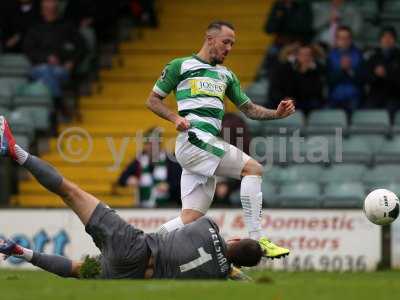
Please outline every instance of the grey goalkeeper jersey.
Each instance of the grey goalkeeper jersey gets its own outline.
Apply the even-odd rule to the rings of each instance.
[[[159,234],[155,233],[147,235],[146,240],[150,248],[155,261],[154,265],[154,274],[153,278],[169,278],[216,279],[226,279],[230,269],[230,265],[226,258],[226,245],[224,240],[219,234],[219,228],[212,220],[207,217],[202,217],[194,222],[163,236]]]

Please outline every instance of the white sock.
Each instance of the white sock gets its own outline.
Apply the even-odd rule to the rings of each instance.
[[[165,234],[169,232],[171,232],[184,226],[184,224],[180,216],[175,218],[169,221],[162,225],[161,226],[158,231],[158,233]]]
[[[243,210],[245,223],[247,227],[249,232],[249,236],[251,239],[258,240],[261,236],[261,225],[262,203],[262,194],[261,189],[262,179],[260,176],[252,175],[242,177],[240,195]]]
[[[27,152],[18,145],[15,145],[16,160],[19,165],[23,165],[26,161],[28,159],[29,153]]]
[[[11,255],[18,258],[22,258],[29,262],[32,260],[33,254],[33,250],[25,248],[21,246],[17,245],[17,246],[15,249],[16,254]]]

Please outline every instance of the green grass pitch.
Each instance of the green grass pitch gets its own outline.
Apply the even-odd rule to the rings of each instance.
[[[221,282],[217,281],[173,281],[169,280],[157,281],[130,281],[126,280],[116,281],[106,281],[63,279],[44,272],[36,271],[20,271],[0,270],[0,299],[9,300],[55,299],[59,300],[68,299],[123,300],[121,299],[140,300],[154,299],[159,300],[178,300],[182,299],[193,300],[197,299],[206,300],[236,299],[245,300],[261,299],[276,300],[303,300],[317,299],[321,300],[328,299],[340,300],[349,299],[375,300],[380,299],[384,300],[397,299],[400,294],[400,271],[365,273],[339,273],[295,272],[291,273],[281,272],[259,271],[250,274],[257,280],[253,283],[248,283],[228,281]]]

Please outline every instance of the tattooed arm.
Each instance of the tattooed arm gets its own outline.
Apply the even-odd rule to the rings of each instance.
[[[270,120],[284,118],[294,113],[295,111],[294,100],[286,98],[280,102],[277,109],[275,110],[265,108],[250,101],[246,103],[239,108],[248,118],[255,120]]]
[[[186,119],[182,117],[181,117],[174,112],[169,109],[163,102],[163,97],[152,91],[146,103],[147,108],[162,118],[171,122],[175,124],[176,129],[179,131],[183,131],[187,130],[190,126],[190,122]]]

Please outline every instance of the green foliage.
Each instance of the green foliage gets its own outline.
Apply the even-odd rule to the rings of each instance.
[[[101,266],[98,257],[94,257],[86,256],[84,261],[80,269],[80,278],[83,279],[95,279],[99,277],[101,270]]]

